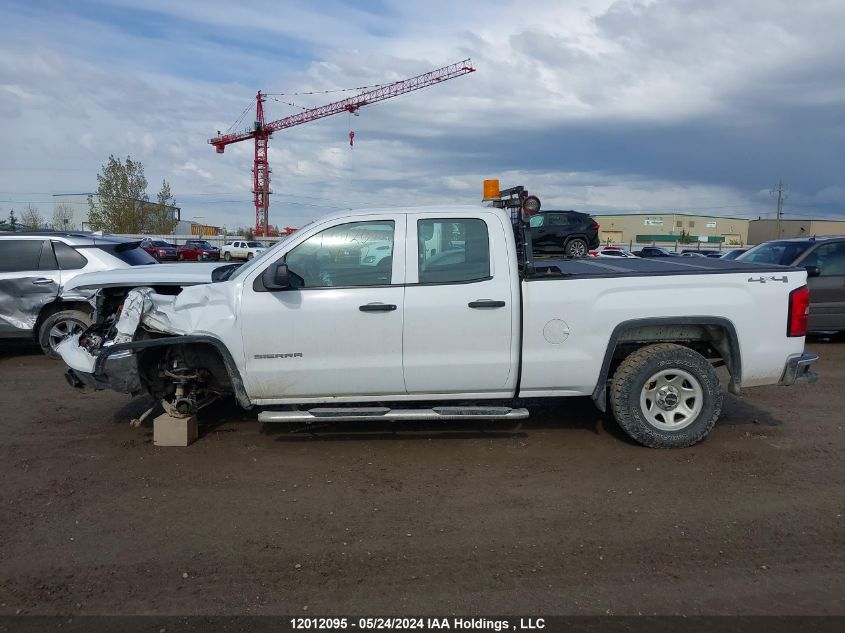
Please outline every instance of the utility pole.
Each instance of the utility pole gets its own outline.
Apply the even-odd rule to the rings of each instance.
[[[775,239],[781,239],[781,224],[783,209],[783,202],[786,196],[786,188],[780,179],[777,186],[777,187],[771,190],[772,195],[777,194],[776,230],[776,235]]]

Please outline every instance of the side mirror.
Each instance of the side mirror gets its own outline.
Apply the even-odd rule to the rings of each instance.
[[[262,275],[262,281],[265,288],[271,291],[287,289],[291,287],[289,272],[286,263],[274,263],[265,270]]]
[[[817,266],[805,266],[808,278],[816,277],[820,277],[820,268]]]

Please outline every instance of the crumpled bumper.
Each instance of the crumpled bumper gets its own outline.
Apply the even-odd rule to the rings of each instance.
[[[137,357],[134,351],[124,349],[111,353],[107,347],[102,350],[99,357],[92,356],[78,345],[78,335],[64,340],[57,348],[63,359],[69,366],[65,373],[67,382],[77,390],[85,392],[108,389],[134,395],[143,391],[138,369]]]
[[[787,362],[782,377],[778,384],[782,386],[790,386],[798,383],[809,382],[815,382],[819,377],[816,372],[811,371],[811,367],[818,359],[818,355],[813,353],[803,353],[803,354],[791,357]]]

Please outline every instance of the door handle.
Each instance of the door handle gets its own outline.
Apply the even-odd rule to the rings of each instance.
[[[396,310],[397,308],[396,304],[373,303],[363,305],[359,306],[359,310],[363,312],[387,312]]]
[[[32,284],[37,285],[44,285],[54,283],[54,280],[53,280],[49,278],[39,278],[32,281]]]
[[[506,306],[506,302],[494,300],[485,299],[483,300],[479,300],[473,301],[468,303],[468,307],[477,309],[484,308],[500,308]]]

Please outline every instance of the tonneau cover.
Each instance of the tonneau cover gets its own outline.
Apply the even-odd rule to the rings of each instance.
[[[764,273],[784,273],[804,270],[795,267],[764,264],[704,257],[682,257],[643,258],[600,258],[556,259],[536,258],[534,262],[534,271],[527,279],[587,277],[614,277],[745,273],[752,275]]]

